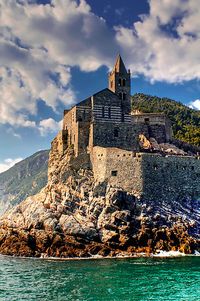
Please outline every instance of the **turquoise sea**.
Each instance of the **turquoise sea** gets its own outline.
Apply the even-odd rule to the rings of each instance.
[[[47,301],[56,300],[60,301],[64,300],[95,301],[101,300],[108,301],[124,301],[128,300],[145,301],[151,300],[158,301],[168,301],[172,300],[181,301],[200,301],[200,257],[162,258],[111,259],[97,260],[64,261],[32,259],[24,259],[0,256],[0,300],[6,300],[17,301],[26,300],[30,301],[35,300]]]

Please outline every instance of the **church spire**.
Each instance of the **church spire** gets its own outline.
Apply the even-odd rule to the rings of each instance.
[[[112,71],[110,72],[109,77],[109,89],[112,91],[118,96],[121,101],[121,105],[123,109],[123,112],[126,114],[130,113],[131,109],[131,99],[130,95],[131,91],[131,85],[130,70],[128,70],[128,72],[120,55],[121,54],[119,54],[116,60],[116,62]]]
[[[126,68],[122,59],[120,55],[121,54],[118,54],[114,68],[114,71],[122,74],[126,74],[127,72]]]

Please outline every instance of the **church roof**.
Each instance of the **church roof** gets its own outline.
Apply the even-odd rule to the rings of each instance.
[[[93,96],[95,96],[103,93],[106,92],[116,96],[117,97],[119,97],[115,94],[117,93],[115,93],[109,89],[107,88],[105,88],[101,90],[92,95]]]
[[[119,54],[116,60],[115,66],[114,67],[114,71],[120,73],[127,73],[127,71],[123,61],[120,55],[121,54]]]
[[[90,106],[91,104],[91,97],[96,96],[100,94],[102,94],[106,92],[116,96],[118,99],[118,96],[114,92],[107,88],[105,88],[101,90],[92,95],[86,99],[81,101],[72,107],[72,108],[78,106]]]

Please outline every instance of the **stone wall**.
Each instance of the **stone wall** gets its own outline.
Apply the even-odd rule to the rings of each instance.
[[[67,143],[65,146],[65,150],[67,146],[69,147],[73,147],[75,155],[78,156],[79,154],[87,151],[87,147],[89,142],[89,131],[91,116],[91,109],[87,107],[75,107],[65,114],[63,122],[63,127],[67,133]]]
[[[156,124],[165,125],[166,121],[166,116],[164,114],[158,113],[142,113],[138,112],[140,113],[135,113],[131,115],[132,117],[132,122],[135,124],[145,123],[149,125],[154,125]]]
[[[140,197],[149,202],[153,201],[154,203],[174,201],[175,202],[181,202],[184,200],[200,200],[200,161],[195,157],[162,156],[157,154],[137,153],[116,148],[108,148],[94,147],[92,157],[92,164],[95,178],[97,182],[101,182],[106,181],[113,186],[120,187],[130,192],[133,192],[136,196]]]
[[[51,143],[51,148],[55,150],[55,154],[57,151],[57,154],[62,155],[63,155],[64,150],[67,148],[68,140],[67,131],[65,130],[61,130],[54,139]]]
[[[131,150],[136,152],[140,151],[139,142],[139,135],[143,134],[148,139],[151,137],[156,139],[158,143],[164,143],[170,141],[171,137],[171,126],[169,121],[164,114],[148,114],[140,113],[131,115],[126,113],[123,102],[117,95],[108,89],[104,89],[83,101],[69,110],[64,110],[63,127],[65,134],[63,137],[63,151],[68,147],[66,146],[73,148],[75,155],[77,156],[83,153],[91,152],[94,146],[109,147],[113,147],[120,148],[124,150]]]
[[[123,101],[123,109],[126,114],[130,113],[131,109],[131,104],[130,95],[131,87],[130,72],[126,72],[122,74],[114,71],[112,71],[109,75],[109,89],[111,90],[119,96],[121,95],[119,94],[124,94],[126,95],[124,100]],[[124,82],[125,85],[123,85],[123,80]]]
[[[159,125],[147,125],[148,131],[148,133],[149,139],[150,137],[155,138],[158,143],[165,143],[169,140],[168,139],[166,135],[166,129],[165,125],[157,124]]]
[[[143,197],[150,201],[177,201],[185,199],[191,199],[196,200],[200,199],[200,161],[196,157],[168,156],[163,157],[158,155],[142,154],[142,163],[143,189]]]
[[[141,158],[139,158],[135,152],[129,151],[116,148],[104,148],[96,146],[93,150],[91,157],[92,165],[93,169],[94,177],[97,183],[100,183],[105,181],[109,183],[112,187],[124,188],[125,190],[134,192],[135,195],[140,195],[142,192],[142,180],[137,180],[141,178],[142,174],[141,173]]]
[[[90,133],[89,134],[90,128],[90,123],[88,122],[79,122],[77,123],[78,133],[78,138],[79,136],[77,143],[78,144],[76,150],[75,154],[77,155],[79,154],[86,153],[88,150],[89,141],[89,137]]]
[[[138,151],[139,149],[138,138],[138,134],[140,130],[136,127],[134,127],[129,123],[118,123],[112,122],[108,123],[96,122],[91,125],[91,136],[92,142],[90,142],[90,150],[92,146],[111,147],[115,147],[128,150],[133,150]]]
[[[123,101],[119,99],[119,97],[108,89],[105,89],[100,92],[96,94],[92,97],[92,105],[93,117],[93,121],[110,122],[110,121],[115,122],[131,122],[131,115],[123,111]]]
[[[133,114],[131,115],[132,121],[133,126],[140,125],[146,125],[148,129],[148,138],[152,137],[156,139],[159,143],[164,143],[170,141],[172,138],[172,134],[171,123],[169,119],[163,114],[151,113],[136,113],[138,114]]]

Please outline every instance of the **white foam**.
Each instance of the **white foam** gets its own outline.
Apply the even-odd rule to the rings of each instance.
[[[164,251],[160,250],[158,253],[154,254],[153,253],[153,257],[178,257],[185,256],[187,255],[179,251]]]

